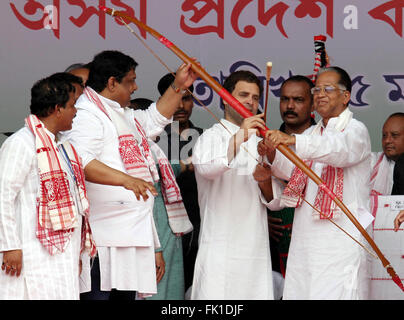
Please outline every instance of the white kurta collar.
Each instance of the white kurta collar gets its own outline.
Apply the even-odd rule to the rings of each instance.
[[[96,92],[95,92],[98,96],[102,102],[103,103],[105,104],[115,111],[120,113],[124,113],[124,107],[123,109],[119,103],[115,101],[105,97]]]
[[[224,126],[232,132],[232,134],[236,133],[240,128],[240,127],[233,123],[223,118],[220,121]],[[221,126],[220,124],[217,125]]]
[[[90,87],[88,87],[92,92],[92,93],[97,95],[104,107],[107,111],[107,115],[115,126],[120,123],[120,128],[122,129],[124,128],[125,133],[130,132],[139,143],[141,142],[141,137],[136,127],[137,126],[130,126],[127,122],[125,115],[125,108],[122,108],[120,104],[115,101],[105,97],[96,92],[95,90]],[[124,133],[116,127],[116,129],[122,133]]]
[[[339,131],[341,131],[337,128],[339,127],[341,122],[345,123],[346,122],[350,122],[345,120],[349,118],[350,118],[351,111],[350,111],[348,107],[346,108],[345,108],[343,112],[342,112],[336,117],[331,118],[329,119],[326,127],[324,125],[323,120],[320,121],[321,125],[322,128],[327,129],[335,129]]]
[[[337,132],[343,131],[352,118],[353,114],[349,109],[350,108],[347,108],[336,117],[330,118],[328,121],[327,126],[324,126],[324,123],[322,118],[317,125],[315,125],[313,131],[312,129],[312,134],[320,134],[325,130],[327,130],[327,132],[334,131],[339,131]],[[320,130],[322,129],[323,131]]]

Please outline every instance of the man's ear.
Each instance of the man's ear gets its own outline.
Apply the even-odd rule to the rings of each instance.
[[[116,78],[112,76],[108,78],[107,85],[108,90],[113,92],[115,90],[117,83]]]
[[[344,91],[344,101],[343,99],[344,105],[348,105],[349,102],[351,97],[351,93],[348,91]]]
[[[52,115],[53,114],[57,116],[61,115],[60,114],[60,109],[63,107],[59,104],[56,104],[53,110],[49,112],[48,116]]]

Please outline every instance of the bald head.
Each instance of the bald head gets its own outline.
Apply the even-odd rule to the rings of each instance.
[[[382,147],[385,154],[388,159],[396,161],[400,156],[402,154],[404,154],[404,113],[395,113],[388,117],[384,124],[382,131]]]

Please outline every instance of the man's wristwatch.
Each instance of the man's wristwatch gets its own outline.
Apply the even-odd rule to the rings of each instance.
[[[187,91],[187,89],[181,89],[175,86],[174,82],[172,82],[170,86],[171,86],[171,87],[176,93],[180,93],[182,95],[186,93]]]

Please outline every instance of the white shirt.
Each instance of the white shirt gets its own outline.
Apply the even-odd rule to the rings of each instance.
[[[266,202],[261,194],[261,190],[252,175],[257,163],[255,159],[258,159],[257,146],[259,139],[254,135],[243,144],[253,156],[251,158],[242,147],[229,166],[227,156],[228,145],[232,134],[238,131],[239,127],[225,120],[221,120],[226,127],[230,129],[231,135],[219,123],[207,130],[198,138],[193,150],[193,161],[198,189],[198,195],[201,217],[201,226],[199,240],[199,247],[195,267],[191,299],[273,299],[272,271],[267,223]]]
[[[0,271],[0,300],[9,299],[79,299],[79,262],[81,235],[81,223],[82,219],[78,219],[79,225],[75,230],[65,251],[51,256],[36,237],[37,219],[37,212],[36,201],[38,196],[39,182],[38,168],[34,135],[28,128],[24,127],[14,134],[4,142],[0,151],[0,252],[5,251],[20,249],[23,254],[23,265],[20,277],[6,275],[4,271]],[[75,191],[73,180],[69,170],[65,170],[68,174],[72,195]],[[0,263],[3,259],[4,254],[0,253]],[[47,131],[50,136],[54,138],[53,134]],[[61,164],[66,164],[62,159]]]
[[[287,266],[283,299],[366,299],[369,281],[368,267],[366,263],[366,251],[327,220],[315,220],[312,216],[312,208],[304,201],[301,206],[295,210],[292,235]],[[358,219],[357,210],[361,207],[369,211],[370,140],[367,128],[360,122],[354,119],[350,120],[343,132],[334,131],[338,118],[331,118],[322,135],[310,135],[314,125],[300,135],[296,135],[296,153],[301,159],[314,160],[312,169],[319,177],[325,164],[344,169],[344,175],[343,202]],[[273,174],[289,181],[294,166],[287,158],[277,151],[272,168]],[[361,234],[347,217],[343,214],[340,218],[333,220],[362,243],[366,243]],[[309,178],[305,198],[309,203],[313,204],[319,187]]]
[[[154,255],[155,233],[152,213],[154,198],[150,192],[148,200],[137,200],[134,193],[122,187],[97,184],[85,181],[90,205],[90,224],[100,260],[101,278],[101,290],[108,291],[112,288],[123,290],[135,290],[145,294],[157,292]],[[70,142],[74,145],[78,153],[82,158],[84,167],[90,162],[95,159],[115,169],[126,172],[119,151],[118,133],[112,121],[94,104],[83,93],[76,102],[77,114],[73,121],[73,129],[65,133]],[[148,137],[153,138],[162,132],[165,126],[170,123],[172,119],[167,119],[158,112],[154,102],[146,111],[121,108],[119,103],[98,95],[101,101],[117,112],[124,114],[128,124],[133,131],[137,132],[134,120],[135,116],[142,126]],[[81,286],[81,292],[91,291],[90,261],[83,261],[83,272]]]

